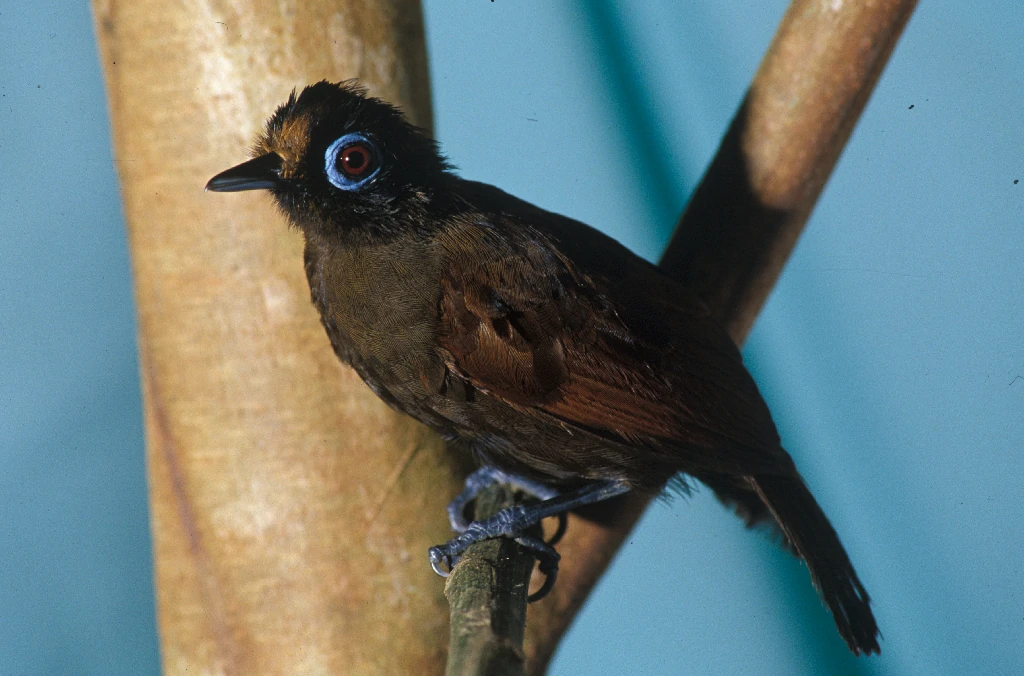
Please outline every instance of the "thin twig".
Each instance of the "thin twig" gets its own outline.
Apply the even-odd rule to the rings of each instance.
[[[477,543],[468,549],[449,577],[444,591],[451,608],[451,629],[447,676],[521,676],[524,672],[525,659],[523,648],[529,582],[534,563],[534,556],[511,539],[497,538]],[[505,485],[495,484],[482,491],[476,500],[476,520],[484,519],[515,503],[514,489]]]

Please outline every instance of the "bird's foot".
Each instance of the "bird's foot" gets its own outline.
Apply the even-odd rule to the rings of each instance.
[[[484,489],[495,483],[507,484],[540,500],[547,500],[558,497],[558,491],[551,487],[523,476],[507,473],[492,467],[485,466],[470,474],[465,481],[463,491],[448,504],[447,511],[452,530],[458,534],[464,533],[470,525],[470,521],[466,518],[466,509]],[[567,517],[565,512],[558,514],[559,524],[555,533],[547,542],[548,546],[556,544],[564,534],[567,526]]]
[[[431,547],[428,553],[433,570],[442,577],[447,577],[465,551],[476,542],[497,537],[509,537],[534,553],[538,560],[540,569],[547,577],[540,590],[529,597],[530,602],[543,598],[551,589],[557,576],[559,556],[550,543],[523,533],[549,516],[560,516],[563,520],[567,511],[626,493],[629,489],[623,482],[609,481],[590,484],[564,495],[556,495],[534,505],[516,505],[501,510],[485,520],[468,523],[457,536],[443,545]],[[454,502],[460,514],[469,500],[459,501],[471,488],[467,479],[467,488]],[[555,536],[559,538],[564,531],[563,526]],[[483,481],[486,475],[482,475],[473,481]],[[485,485],[496,482],[497,478],[491,478]],[[450,505],[448,514],[451,518],[453,509]]]
[[[482,540],[505,536],[515,540],[519,545],[532,552],[538,561],[538,568],[545,576],[545,581],[538,591],[528,596],[528,601],[533,602],[546,596],[556,582],[560,557],[555,549],[541,539],[526,535],[517,535],[503,529],[493,534],[488,529],[490,520],[483,522],[473,522],[464,533],[444,544],[432,547],[428,550],[432,568],[440,576],[447,577],[468,547]],[[498,512],[495,516],[501,515],[514,508]]]

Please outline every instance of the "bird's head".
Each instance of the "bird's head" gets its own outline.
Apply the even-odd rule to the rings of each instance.
[[[207,183],[206,190],[225,192],[260,189],[270,190],[285,215],[306,234],[359,233],[383,235],[398,228],[405,229],[411,220],[416,220],[443,193],[442,186],[450,177],[448,164],[439,152],[436,143],[422,130],[410,124],[396,107],[367,95],[364,89],[353,82],[331,83],[324,81],[306,87],[297,97],[294,91],[286,103],[278,108],[254,144],[250,160],[216,175]]]

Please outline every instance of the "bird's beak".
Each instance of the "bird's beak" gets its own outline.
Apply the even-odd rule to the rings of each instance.
[[[206,191],[231,192],[281,187],[283,180],[280,176],[282,159],[278,154],[271,152],[231,168],[215,176],[209,180],[205,187]]]

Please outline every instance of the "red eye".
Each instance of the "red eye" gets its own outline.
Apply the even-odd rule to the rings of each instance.
[[[361,143],[357,143],[344,148],[338,156],[338,168],[345,174],[351,177],[359,177],[369,172],[372,168],[374,157],[372,151],[368,146]]]
[[[358,191],[370,184],[381,169],[381,155],[374,141],[360,132],[352,132],[342,136],[329,145],[325,152],[324,172],[328,181],[336,188],[347,191]]]

